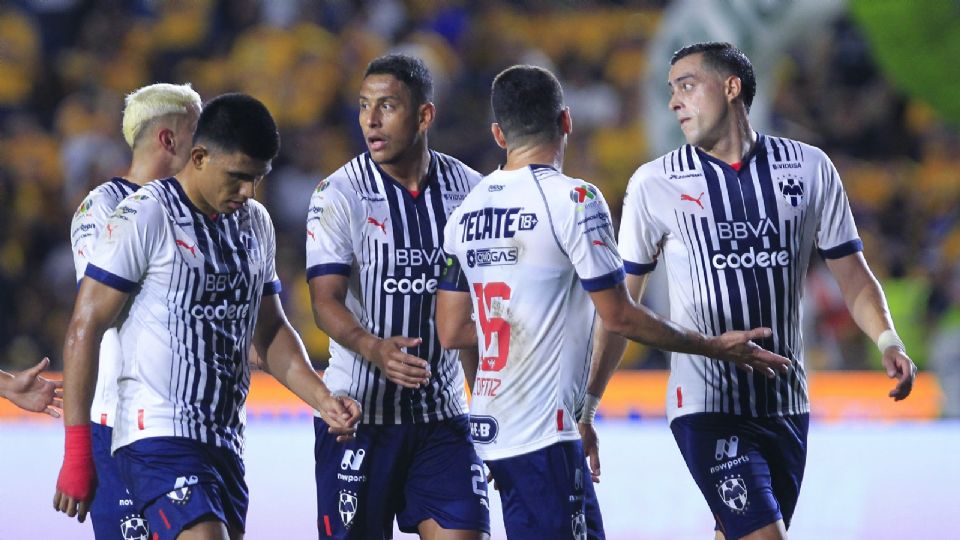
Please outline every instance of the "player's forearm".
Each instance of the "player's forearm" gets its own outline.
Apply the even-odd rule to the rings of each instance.
[[[476,379],[479,363],[479,352],[475,346],[471,348],[461,349],[459,352],[460,361],[464,371],[466,381],[472,391]]]
[[[90,412],[98,374],[99,345],[105,329],[89,329],[72,322],[68,330],[64,346],[63,363],[64,361],[63,380],[64,395],[63,399],[64,425],[87,425],[90,421]]]
[[[374,351],[380,339],[358,323],[353,313],[349,311],[344,303],[332,299],[320,302],[315,301],[313,305],[314,320],[319,328],[340,345],[359,354],[370,361],[373,356]]]
[[[587,387],[587,393],[597,397],[602,397],[606,387],[620,363],[628,342],[624,337],[609,331],[603,326],[602,321],[598,321],[590,372]]]
[[[712,357],[719,354],[719,350],[710,338],[698,332],[687,329],[667,319],[660,317],[642,305],[638,305],[629,310],[625,320],[609,328],[614,332],[628,339],[667,351],[695,354]]]
[[[893,330],[894,326],[885,297],[880,284],[868,267],[861,254],[856,254],[840,259],[827,261],[828,266],[836,278],[847,307],[858,327],[874,341],[886,330]]]
[[[13,383],[14,375],[0,369],[0,397],[4,398],[8,398],[8,392],[10,391],[12,382]]]
[[[289,323],[284,322],[277,330],[273,339],[264,350],[257,350],[267,367],[267,370],[275,379],[305,402],[315,408],[319,408],[320,400],[330,394],[325,384],[310,364],[307,353],[299,336]]]

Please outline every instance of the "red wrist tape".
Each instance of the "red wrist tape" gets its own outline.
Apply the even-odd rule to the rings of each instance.
[[[63,463],[58,477],[57,488],[62,493],[79,501],[88,501],[92,499],[95,483],[95,470],[92,453],[91,429],[89,424],[73,426],[65,426],[65,450]]]

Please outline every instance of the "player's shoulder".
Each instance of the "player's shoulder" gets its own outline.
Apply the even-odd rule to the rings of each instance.
[[[763,142],[774,166],[783,163],[801,163],[815,166],[831,162],[825,151],[818,147],[798,140],[764,134]]]
[[[95,214],[98,210],[108,214],[125,198],[132,193],[138,190],[139,186],[119,177],[115,177],[97,186],[91,190],[79,205],[74,215],[74,220],[85,216]]]
[[[684,144],[679,147],[640,165],[631,177],[630,184],[638,184],[661,181],[670,181],[687,178],[691,178],[703,175],[703,165],[700,155],[692,145]]]
[[[449,176],[455,179],[463,179],[472,189],[484,179],[484,175],[478,172],[457,158],[441,152],[435,151],[431,151],[437,162],[440,174]]]
[[[338,196],[351,201],[359,201],[362,195],[369,189],[372,164],[368,158],[368,154],[364,153],[355,157],[333,172],[320,180],[315,187],[313,196],[324,198],[332,196]]]

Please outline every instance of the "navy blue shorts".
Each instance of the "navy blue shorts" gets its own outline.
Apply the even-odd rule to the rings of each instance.
[[[728,539],[739,538],[781,519],[788,528],[797,502],[805,467],[809,414],[764,418],[750,418],[720,413],[700,413],[677,417],[671,424],[671,429],[686,463],[717,521],[717,527]]]
[[[420,522],[433,518],[443,529],[490,531],[489,510],[486,480],[482,463],[474,450],[467,415],[435,423],[400,425],[359,425],[356,440],[338,444],[335,437],[327,433],[327,423],[315,417],[315,449],[319,538],[379,539],[392,537],[394,515],[402,532],[415,533]]]
[[[213,517],[222,522],[232,531],[243,532],[249,499],[242,460],[231,450],[181,437],[156,437],[141,440],[117,449],[114,458],[119,468],[121,478],[129,490],[135,504],[151,525],[152,540],[176,538],[179,533],[205,518]]]
[[[507,537],[512,538],[553,540],[568,539],[576,540],[605,538],[600,510],[581,442],[577,440],[558,443],[536,451],[504,459],[486,461],[500,494]]]
[[[113,428],[91,422],[92,443],[93,457],[97,475],[97,488],[90,509],[90,515],[95,535],[98,540],[131,540],[140,539],[147,540],[149,536],[149,528],[146,521],[135,507],[130,495],[120,478],[118,467],[110,452]]]

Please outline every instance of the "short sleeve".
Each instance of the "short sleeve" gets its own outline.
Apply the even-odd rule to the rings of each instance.
[[[847,196],[841,182],[839,174],[832,162],[825,155],[825,168],[823,172],[822,205],[817,234],[817,245],[819,253],[825,258],[830,259],[840,258],[863,250],[863,246],[857,230]]]
[[[147,271],[152,258],[162,244],[167,233],[165,215],[159,204],[154,199],[143,196],[134,196],[123,200],[109,217],[95,243],[92,256],[85,270],[85,275],[107,285],[123,292],[131,292],[141,280]]]
[[[94,190],[88,194],[74,213],[71,223],[71,244],[76,278],[78,282],[82,279],[88,263],[93,253],[94,245],[100,232],[104,227],[115,206],[115,199],[107,196],[100,190]]]
[[[627,273],[635,275],[643,275],[653,270],[656,266],[662,243],[669,231],[652,215],[648,206],[648,199],[643,188],[641,167],[629,182],[624,198],[619,237],[619,249],[624,261],[624,268]]]
[[[275,228],[271,217],[267,211],[263,206],[258,206],[261,221],[263,225],[262,230],[263,242],[266,247],[265,252],[266,257],[265,261],[264,276],[263,295],[279,294],[282,290],[281,282],[276,269],[276,237]]]
[[[307,280],[320,275],[334,274],[349,276],[354,259],[352,217],[351,205],[345,195],[333,185],[330,179],[325,179],[319,183],[311,198],[306,221],[306,250]]]
[[[601,191],[587,182],[571,188],[569,201],[565,201],[566,206],[565,219],[558,232],[562,245],[573,265],[584,289],[591,292],[611,288],[624,280],[624,274],[622,260],[618,252],[609,209]]]

